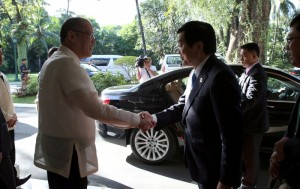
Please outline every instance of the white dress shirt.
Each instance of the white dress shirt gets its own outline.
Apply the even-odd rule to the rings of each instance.
[[[209,56],[203,60],[196,68],[197,69],[193,69],[189,76],[189,77],[186,89],[184,93],[185,95],[185,102],[187,102],[187,100],[191,91],[193,86],[192,85],[192,75],[195,73],[197,77],[197,81],[196,79],[195,86],[196,84],[196,83],[200,81],[201,78],[198,77],[199,76],[202,69],[206,62],[210,56]]]

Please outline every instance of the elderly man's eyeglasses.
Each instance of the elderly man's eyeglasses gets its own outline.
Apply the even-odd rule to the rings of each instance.
[[[85,32],[76,30],[72,30],[72,31],[84,34],[88,35],[88,36],[90,39],[95,38],[94,35],[94,33]]]
[[[298,37],[288,37],[286,40],[288,44],[290,43],[295,39],[299,39],[300,37],[300,36],[296,36]]]

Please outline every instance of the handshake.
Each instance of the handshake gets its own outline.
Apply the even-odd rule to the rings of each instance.
[[[141,112],[140,114],[139,112],[140,120],[141,120],[140,123],[137,128],[141,129],[144,133],[145,132],[152,128],[156,126],[156,122],[153,118],[151,114],[148,112]]]

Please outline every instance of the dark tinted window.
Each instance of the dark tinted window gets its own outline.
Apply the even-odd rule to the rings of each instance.
[[[268,99],[271,100],[275,100],[290,101],[294,102],[296,101],[299,94],[299,86],[294,82],[287,78],[278,76],[279,75],[274,75],[269,73],[268,76],[268,92],[269,90]]]
[[[92,60],[91,58],[91,63],[92,63],[97,66],[108,66],[110,59],[111,58],[93,58]]]

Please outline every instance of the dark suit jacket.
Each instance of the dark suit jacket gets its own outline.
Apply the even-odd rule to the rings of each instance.
[[[269,127],[269,120],[267,108],[267,76],[262,66],[259,63],[249,70],[247,74],[243,73],[240,78],[239,83],[241,87],[242,91],[241,96],[241,104],[244,115],[244,132],[251,133],[262,133],[267,131]]]
[[[185,104],[185,95],[181,96],[178,103],[167,109],[161,112],[156,114],[157,118],[157,125],[155,129],[159,130],[172,123],[182,121],[185,126],[185,155],[190,174],[193,180],[211,188],[216,188],[218,181],[231,186],[239,186],[241,177],[242,131],[242,114],[240,106],[240,89],[238,82],[231,69],[221,61],[216,58],[215,55],[211,55],[205,64],[198,77],[197,80]]]

